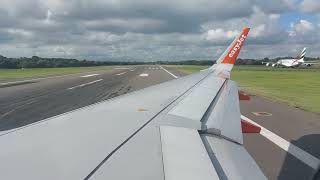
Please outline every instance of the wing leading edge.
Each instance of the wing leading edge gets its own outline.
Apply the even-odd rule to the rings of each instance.
[[[45,120],[13,131],[0,136],[0,167],[3,179],[137,179],[255,179],[266,179],[259,168],[243,146],[237,85],[229,79],[232,67],[250,30],[246,27],[241,34],[235,39],[226,51],[212,67],[204,71],[138,91]],[[140,108],[146,110],[141,112]]]

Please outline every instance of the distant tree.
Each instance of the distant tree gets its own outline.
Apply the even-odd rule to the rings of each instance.
[[[139,62],[135,61],[131,62],[115,61],[90,61],[85,59],[83,60],[72,59],[58,58],[44,58],[37,56],[33,56],[30,58],[25,57],[17,58],[9,58],[0,55],[0,68],[16,69],[23,68],[40,68],[47,67],[45,68],[56,67],[83,67],[87,66],[122,65],[130,65],[153,64],[176,65],[211,65],[216,62],[212,60],[195,60],[173,61],[168,61],[146,62]],[[279,57],[274,59],[265,58],[261,60],[257,59],[245,59],[239,58],[236,62],[237,65],[262,65],[261,61],[276,61],[279,59],[283,59],[283,57]],[[318,58],[305,57],[305,60],[320,60]],[[286,57],[289,58],[291,57]]]

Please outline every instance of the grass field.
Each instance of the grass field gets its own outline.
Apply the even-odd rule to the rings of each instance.
[[[277,68],[250,66],[235,66],[233,70],[231,75],[231,79],[235,80],[239,85],[243,89],[250,93],[263,96],[275,100],[277,100],[288,103],[289,105],[313,112],[320,113],[320,69],[316,68],[308,69],[297,69]],[[187,73],[191,73],[196,72],[207,67],[203,66],[176,66],[177,69]]]
[[[71,74],[84,72],[88,72],[93,71],[110,69],[112,67],[110,66],[100,66],[98,67],[78,67],[58,68],[41,68],[21,69],[0,69],[0,80],[11,79],[23,78],[38,77],[48,76],[59,75]]]

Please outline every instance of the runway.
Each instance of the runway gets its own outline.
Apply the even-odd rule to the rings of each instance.
[[[52,78],[39,78],[27,80],[23,80],[23,84],[19,81],[7,82],[1,82],[5,85],[0,86],[0,131],[4,131],[20,127],[34,122],[85,106],[126,93],[140,89],[172,79],[171,75],[156,67],[149,68],[149,67],[134,67],[127,69],[114,69],[105,71],[101,71],[64,76],[60,76]],[[140,76],[140,74],[148,74],[148,76]]]
[[[275,102],[262,97],[252,96],[250,101],[241,101],[240,105],[241,113],[278,136],[282,138],[289,143],[288,145],[284,142],[282,140],[272,139],[271,140],[260,134],[244,134],[244,139],[245,145],[250,154],[254,157],[256,161],[265,174],[270,179],[311,179],[311,178],[315,172],[315,168],[319,167],[320,151],[320,115],[303,111],[303,110],[289,106],[284,103]],[[272,115],[270,116],[257,116],[253,114],[256,112],[266,112]]]
[[[0,131],[5,131],[23,126],[50,117],[95,103],[104,100],[180,77],[186,75],[172,68],[155,66],[134,66],[127,68],[116,68],[109,70],[45,78],[25,79],[0,83]],[[250,101],[241,101],[240,105],[242,114],[246,117],[262,126],[285,141],[281,141],[273,140],[266,135],[256,134],[244,134],[244,143],[248,151],[255,160],[268,179],[307,179],[311,177],[316,170],[309,165],[316,162],[320,157],[320,115],[303,111],[286,105],[282,103],[274,102],[264,98],[252,96]],[[310,157],[300,153],[296,153],[297,147],[316,159],[304,159]],[[263,116],[253,115],[258,112],[265,112]],[[286,141],[289,145],[288,149],[282,148]]]

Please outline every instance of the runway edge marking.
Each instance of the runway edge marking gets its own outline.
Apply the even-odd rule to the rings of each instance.
[[[160,68],[165,71],[172,76],[177,79],[179,77],[175,75],[167,70],[161,66],[159,65]]]
[[[309,153],[305,151],[291,143],[277,135],[267,129],[250,119],[242,115],[241,114],[241,119],[248,121],[262,128],[260,134],[278,146],[282,149],[289,153],[307,165],[316,170],[320,167],[320,160]]]

